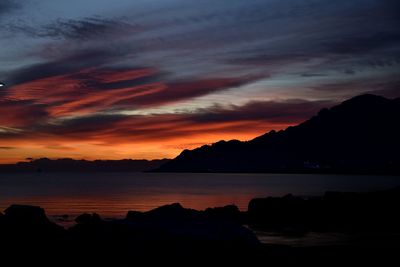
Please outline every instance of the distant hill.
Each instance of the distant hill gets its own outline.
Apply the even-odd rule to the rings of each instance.
[[[134,160],[130,159],[120,160],[97,160],[93,161],[81,160],[76,160],[68,158],[62,159],[54,159],[42,158],[40,159],[32,160],[28,162],[21,162],[14,164],[8,164],[0,165],[0,172],[139,172],[148,171],[157,168],[168,161],[168,159],[154,160]]]
[[[355,97],[329,109],[323,109],[315,116],[300,124],[278,132],[272,131],[249,141],[243,142],[235,140],[229,141],[222,141],[192,150],[185,150],[176,158],[164,164],[154,171],[163,172],[291,172],[342,173],[400,173],[400,98],[394,99],[387,99],[383,97],[368,94]]]

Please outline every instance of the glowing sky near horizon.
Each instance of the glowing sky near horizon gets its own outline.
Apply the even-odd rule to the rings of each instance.
[[[1,0],[0,5],[0,81],[6,85],[0,88],[0,163],[14,162],[30,158],[48,157],[53,158],[66,157],[92,159],[153,158],[175,157],[182,150],[225,139],[247,140],[273,129],[282,129],[301,122],[325,107],[329,107],[347,98],[364,93],[374,93],[389,97],[400,97],[400,2],[396,0],[293,0],[289,1],[271,0],[163,0],[85,0]]]

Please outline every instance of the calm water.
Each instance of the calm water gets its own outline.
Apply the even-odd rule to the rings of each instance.
[[[25,204],[38,205],[46,209],[48,215],[55,216],[67,214],[73,216],[86,212],[96,212],[105,217],[117,217],[124,216],[128,210],[146,211],[159,206],[179,201],[186,208],[202,209],[230,204],[235,204],[242,210],[246,210],[249,200],[255,197],[280,196],[289,193],[300,195],[319,195],[328,190],[353,191],[366,191],[386,189],[400,185],[400,177],[368,176],[312,175],[274,174],[164,174],[142,173],[91,173],[85,174],[63,173],[40,173],[36,174],[0,174],[0,211],[12,204]]]

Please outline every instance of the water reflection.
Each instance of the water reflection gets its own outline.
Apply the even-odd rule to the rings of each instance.
[[[184,207],[202,210],[208,207],[212,207],[235,204],[242,210],[246,210],[249,201],[254,197],[279,196],[289,193],[300,195],[318,195],[327,190],[352,191],[366,191],[386,189],[400,184],[398,177],[372,176],[307,175],[263,174],[163,174],[141,173],[99,173],[79,174],[57,173],[43,173],[39,174],[0,174],[0,209],[2,210],[12,204],[26,204],[42,206],[50,216],[60,216],[66,214],[73,216],[86,212],[96,212],[105,217],[122,217],[130,210],[146,211],[166,204],[180,202]]]

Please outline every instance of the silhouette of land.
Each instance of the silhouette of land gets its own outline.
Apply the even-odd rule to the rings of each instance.
[[[20,266],[24,264],[47,266],[133,266],[139,263],[153,264],[160,261],[164,264],[193,265],[215,263],[257,265],[261,263],[286,265],[313,264],[331,265],[343,263],[363,264],[367,263],[384,264],[396,259],[400,237],[400,217],[397,212],[400,201],[400,187],[392,190],[370,193],[351,193],[327,192],[323,197],[303,198],[290,195],[274,198],[252,199],[247,212],[242,212],[232,205],[200,211],[184,208],[177,203],[160,207],[147,212],[130,211],[124,219],[104,220],[97,214],[82,214],[76,218],[76,224],[67,230],[50,221],[41,207],[13,205],[0,214],[0,228],[2,261],[6,261],[10,266]],[[254,233],[243,225],[250,225],[251,229],[266,229],[298,235],[310,231],[323,233],[330,232],[345,232],[349,238],[340,244],[321,246],[295,247],[260,243]]]
[[[179,156],[155,170],[159,172],[264,172],[305,173],[327,173],[400,174],[400,117],[400,97],[392,100],[382,97],[368,94],[355,97],[329,109],[323,109],[315,116],[299,125],[276,132],[272,131],[249,141],[243,142],[235,140],[219,142],[192,150],[184,150]]]
[[[6,164],[0,165],[0,172],[139,172],[148,171],[158,167],[167,162],[169,159],[153,160],[134,160],[130,159],[120,160],[96,160],[92,161],[84,160],[76,160],[68,158],[60,159],[54,159],[43,158],[39,159],[35,159],[25,162],[19,162],[15,164]]]
[[[367,94],[355,97],[329,109],[323,109],[314,117],[298,125],[277,132],[271,131],[252,140],[243,142],[236,140],[222,141],[191,150],[185,150],[173,160],[164,159],[160,160],[98,160],[92,161],[68,159],[70,158],[53,160],[45,158],[10,164],[0,165],[0,172],[39,172],[43,171],[60,172],[120,172],[130,171],[141,172],[145,171],[168,172],[275,172],[288,173],[326,173],[367,174],[400,174],[400,130],[400,98],[390,99],[379,96]]]

